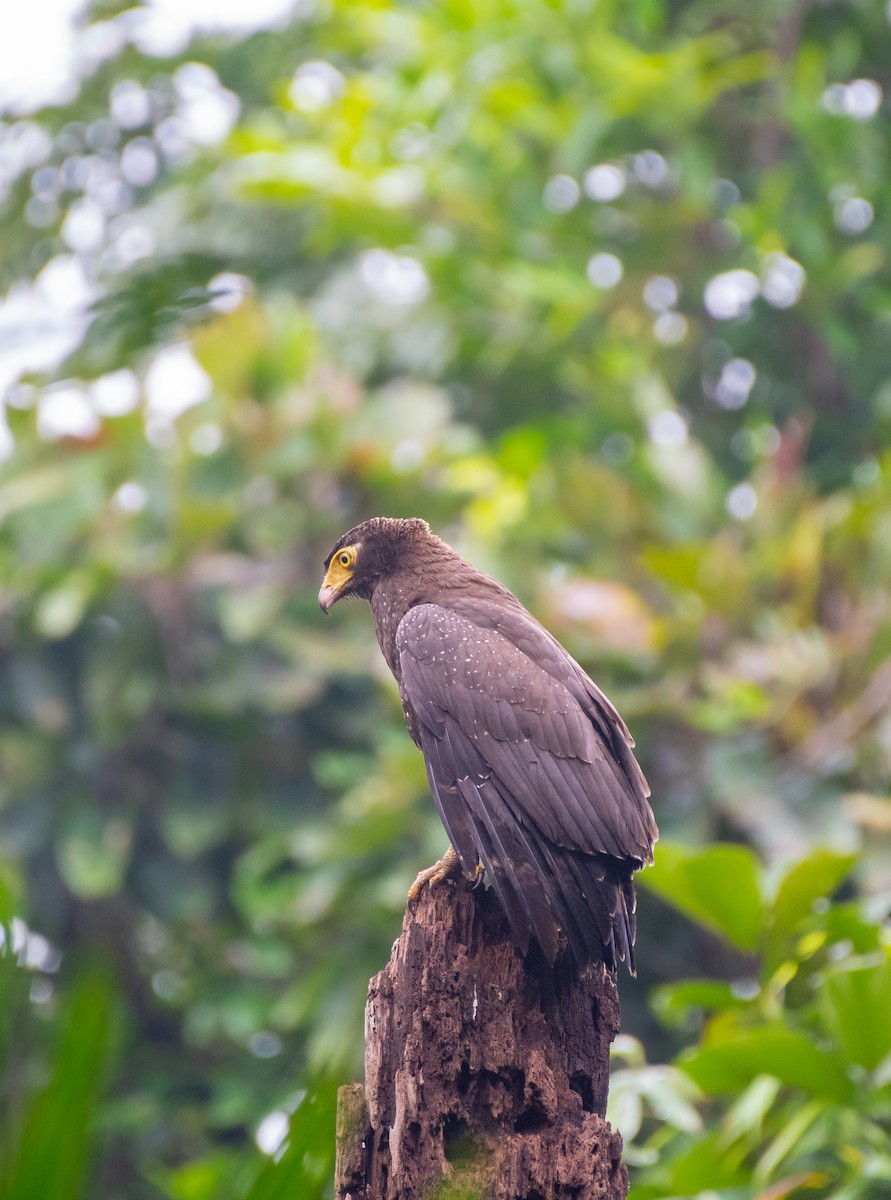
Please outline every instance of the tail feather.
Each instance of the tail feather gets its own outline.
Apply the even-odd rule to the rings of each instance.
[[[501,787],[491,777],[475,784],[465,778],[458,787],[467,806],[477,851],[507,916],[515,939],[525,952],[533,935],[551,964],[558,954],[561,929],[579,970],[592,961],[603,961],[611,971],[623,960],[634,975],[635,905],[632,874],[640,862],[576,851],[559,846],[516,818]]]

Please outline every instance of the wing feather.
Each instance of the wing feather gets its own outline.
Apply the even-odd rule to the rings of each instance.
[[[510,638],[494,624],[477,624],[463,612],[431,603],[412,607],[398,626],[399,682],[407,714],[413,713],[436,805],[466,873],[471,874],[481,860],[522,948],[534,936],[551,962],[556,954],[558,926],[563,929],[579,964],[598,957],[611,965],[621,957],[631,962],[634,933],[632,871],[650,858],[656,830],[646,798],[649,790],[631,751],[630,735],[615,711],[573,660],[531,618]],[[532,656],[542,651],[544,663]]]

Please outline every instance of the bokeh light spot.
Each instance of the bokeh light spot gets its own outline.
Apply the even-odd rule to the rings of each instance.
[[[599,289],[609,289],[616,286],[622,280],[624,269],[621,260],[615,255],[609,252],[598,252],[590,258],[587,265],[587,275],[591,283]]]
[[[570,176],[563,174],[559,174],[549,179],[544,189],[543,202],[546,208],[551,212],[560,213],[569,211],[577,205],[581,194],[581,190],[577,181]]]
[[[719,406],[727,410],[738,410],[746,404],[757,377],[756,369],[751,362],[743,358],[732,358],[724,365],[715,389],[715,398]]]
[[[705,306],[711,316],[719,320],[728,320],[741,317],[747,314],[751,304],[758,295],[760,290],[759,280],[750,270],[736,269],[714,276],[706,286],[704,296]]]
[[[725,504],[728,514],[736,520],[745,521],[751,519],[755,514],[758,502],[755,490],[750,483],[741,483],[732,488],[727,495]]]
[[[680,414],[670,409],[666,409],[651,416],[647,421],[647,430],[649,438],[653,444],[662,448],[675,449],[684,445],[688,439],[688,431],[686,422]]]
[[[584,175],[583,184],[586,195],[595,201],[604,202],[610,202],[622,195],[626,186],[626,179],[625,172],[618,166],[609,162],[592,166]]]

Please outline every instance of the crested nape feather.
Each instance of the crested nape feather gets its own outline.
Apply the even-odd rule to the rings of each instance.
[[[635,907],[632,873],[649,861],[658,832],[648,801],[649,788],[632,752],[634,742],[619,714],[578,664],[503,585],[467,564],[420,519],[373,518],[343,534],[326,560],[325,607],[346,595],[370,600],[379,644],[398,683],[409,733],[423,752],[434,801],[465,874],[472,878],[481,863],[524,953],[534,939],[552,964],[561,948],[561,932],[578,967],[597,960],[612,968],[622,959],[634,971]],[[334,558],[347,547],[354,551],[354,560],[335,586],[331,583]]]

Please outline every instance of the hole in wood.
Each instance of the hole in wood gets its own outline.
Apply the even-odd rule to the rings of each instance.
[[[514,1125],[515,1133],[532,1133],[539,1132],[548,1122],[546,1115],[538,1106],[532,1105],[521,1113],[516,1119]]]
[[[584,1111],[589,1112],[595,1112],[595,1107],[593,1085],[591,1077],[582,1072],[575,1072],[570,1079],[570,1088],[579,1095],[581,1099]]]
[[[476,1160],[480,1148],[470,1133],[467,1121],[454,1115],[448,1115],[444,1121],[442,1135],[444,1156],[452,1167],[466,1166]]]

